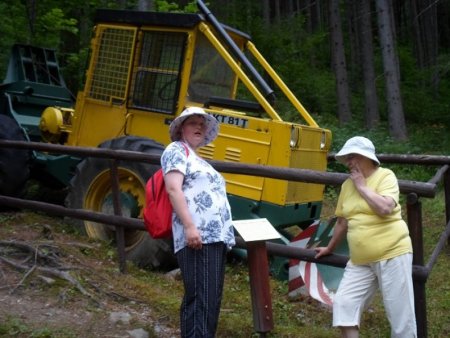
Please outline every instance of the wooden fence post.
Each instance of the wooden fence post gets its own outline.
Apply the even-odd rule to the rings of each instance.
[[[270,289],[269,276],[269,268],[266,245],[265,241],[252,241],[247,243],[249,273],[253,313],[254,330],[259,333],[262,338],[266,333],[271,331],[274,327]]]
[[[120,196],[120,186],[118,174],[118,168],[116,160],[111,160],[110,164],[111,186],[112,186],[113,204],[114,214],[118,216],[122,216],[122,210]],[[119,268],[121,273],[127,273],[126,263],[125,244],[125,234],[123,226],[116,226],[116,238],[117,246],[119,261]]]
[[[423,237],[421,203],[416,193],[410,193],[407,197],[407,220],[413,247],[413,265],[417,265],[424,266]],[[427,337],[427,323],[426,300],[426,291],[425,289],[426,279],[420,278],[413,278],[415,307],[417,330],[418,337],[425,338]]]
[[[446,219],[446,223],[447,225],[450,220],[450,170],[446,170],[443,181],[444,183],[444,197],[445,207]],[[450,238],[449,236],[447,243],[448,241],[448,245],[450,245]]]

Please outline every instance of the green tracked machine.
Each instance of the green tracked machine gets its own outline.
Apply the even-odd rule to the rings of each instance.
[[[213,160],[325,171],[332,133],[318,125],[258,50],[248,35],[218,22],[202,1],[198,1],[199,14],[147,12],[101,9],[97,11],[91,42],[90,59],[86,70],[84,88],[74,97],[65,85],[54,50],[28,45],[14,45],[5,80],[0,86],[0,138],[52,143],[69,146],[127,150],[160,154],[169,141],[168,125],[186,107],[195,106],[202,107],[220,122],[220,133],[215,142],[199,149],[199,155],[208,160]],[[112,194],[108,160],[94,157],[81,159],[70,155],[57,155],[36,151],[14,151],[0,149],[0,195],[20,196],[29,177],[68,187],[66,205],[70,208],[80,208],[112,214]],[[287,229],[293,226],[304,228],[320,217],[324,189],[322,185],[235,174],[224,174],[234,219],[267,218],[282,236],[282,241],[287,244],[293,236]],[[118,170],[123,215],[141,219],[147,179],[159,166],[143,163],[121,161]],[[170,268],[174,263],[170,241],[153,239],[143,231],[125,230],[126,257],[141,266],[152,268]],[[112,227],[88,221],[78,221],[89,237],[108,240],[115,238]],[[290,105],[290,111],[297,111],[303,123],[284,121],[275,103],[281,95]],[[287,267],[285,262],[272,267],[274,275],[286,275]],[[274,89],[266,83],[268,77]]]

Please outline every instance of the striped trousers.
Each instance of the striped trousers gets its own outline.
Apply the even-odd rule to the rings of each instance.
[[[184,285],[184,294],[180,310],[180,321],[181,337],[198,338],[207,338],[215,337],[220,310],[224,281],[227,247],[222,241],[221,243],[203,244],[202,249],[198,250],[186,247],[178,251],[176,255],[181,272]]]

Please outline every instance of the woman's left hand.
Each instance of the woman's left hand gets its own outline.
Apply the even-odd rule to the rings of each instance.
[[[202,239],[200,233],[196,227],[195,226],[193,227],[189,227],[187,230],[185,227],[185,235],[187,246],[194,249],[201,249],[202,247]]]

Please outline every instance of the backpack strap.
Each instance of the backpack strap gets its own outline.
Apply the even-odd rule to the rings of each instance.
[[[180,142],[183,146],[185,149],[186,155],[188,158],[189,154],[189,149],[185,143],[180,141]]]

